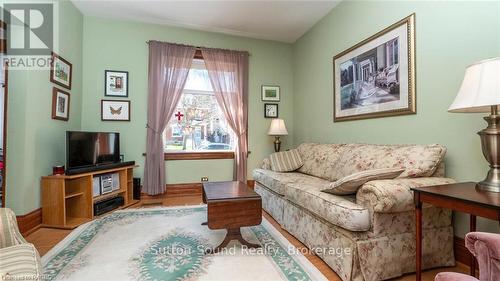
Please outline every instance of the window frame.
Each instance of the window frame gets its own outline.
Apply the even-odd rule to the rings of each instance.
[[[170,151],[164,150],[164,161],[191,160],[204,160],[227,159],[235,159],[235,154],[234,150],[228,151],[179,151],[174,150]],[[202,55],[201,50],[197,50],[193,59],[204,60]],[[201,92],[197,94],[207,94]],[[194,93],[198,91],[189,91]]]

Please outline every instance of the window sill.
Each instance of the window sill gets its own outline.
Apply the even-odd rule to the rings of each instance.
[[[234,159],[234,152],[232,151],[214,151],[212,152],[166,152],[164,153],[164,157],[165,161],[174,160],[198,160],[221,159]]]

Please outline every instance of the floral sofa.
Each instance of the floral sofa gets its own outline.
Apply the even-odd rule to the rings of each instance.
[[[415,226],[413,193],[411,187],[453,183],[452,179],[444,178],[444,167],[443,160],[446,150],[442,145],[381,145],[359,144],[325,144],[305,143],[297,147],[304,165],[296,171],[285,173],[274,172],[270,169],[269,158],[264,160],[262,168],[253,170],[253,176],[256,182],[255,189],[262,197],[263,208],[284,228],[319,256],[344,280],[384,280],[415,271]],[[428,268],[454,265],[453,244],[453,229],[451,225],[451,211],[424,204],[423,217],[423,267]],[[339,196],[323,192],[335,180],[365,170],[396,167],[405,169],[396,179],[370,181],[361,186],[355,195]]]

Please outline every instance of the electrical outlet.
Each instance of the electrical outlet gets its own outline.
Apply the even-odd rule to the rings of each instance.
[[[201,181],[204,182],[208,182],[209,180],[209,178],[207,177],[201,177]]]

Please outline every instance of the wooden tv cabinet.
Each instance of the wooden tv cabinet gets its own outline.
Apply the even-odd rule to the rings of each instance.
[[[117,196],[123,196],[125,204],[120,208],[126,208],[138,203],[139,200],[133,200],[133,168],[136,166],[127,166],[122,167],[73,175],[56,175],[44,176],[41,181],[42,195],[42,226],[55,228],[72,229],[95,218],[93,211],[93,203]],[[93,176],[111,173],[119,173],[120,189],[100,196],[93,197]]]

